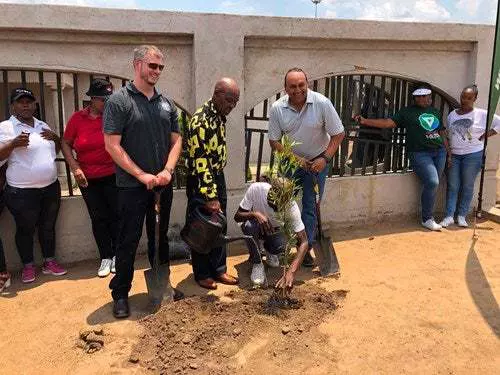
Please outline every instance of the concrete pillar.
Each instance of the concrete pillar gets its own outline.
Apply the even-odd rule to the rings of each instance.
[[[237,25],[239,21],[236,17],[226,16],[223,22],[214,23],[209,21],[204,23],[204,27],[197,30],[194,39],[194,76],[193,89],[197,108],[212,96],[214,84],[220,77],[230,77],[236,80],[240,89],[240,101],[228,117],[227,130],[228,162],[225,172],[228,189],[240,189],[245,187],[244,170],[244,87],[244,38]]]

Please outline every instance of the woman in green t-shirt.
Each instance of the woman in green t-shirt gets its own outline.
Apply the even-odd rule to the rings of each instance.
[[[431,90],[429,85],[421,84],[413,91],[414,105],[403,108],[390,118],[384,119],[367,119],[357,115],[353,118],[362,125],[379,128],[393,128],[398,127],[406,129],[406,147],[412,167],[422,183],[421,205],[422,225],[429,230],[439,230],[443,227],[434,221],[433,212],[436,194],[439,184],[439,180],[444,170],[447,158],[448,144],[440,113],[437,109],[431,106]]]

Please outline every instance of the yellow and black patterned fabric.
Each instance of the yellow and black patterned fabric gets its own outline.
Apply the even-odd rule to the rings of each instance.
[[[226,140],[226,134],[225,130],[226,122],[226,117],[218,113],[214,104],[210,99],[199,108],[194,114],[189,122],[186,135],[188,147],[187,165],[189,175],[196,177],[198,181],[198,193],[206,199],[211,200],[217,198],[217,188],[214,176],[220,174],[225,166],[227,161]]]

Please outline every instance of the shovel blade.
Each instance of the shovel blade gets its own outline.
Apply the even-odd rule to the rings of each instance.
[[[316,242],[316,246],[314,248],[316,257],[318,258],[318,263],[319,269],[321,276],[327,276],[336,275],[340,272],[340,268],[333,244],[333,241],[328,237],[323,237]]]
[[[144,271],[148,294],[149,302],[152,312],[156,312],[162,305],[173,301],[174,292],[170,282],[169,276],[170,274],[169,265],[161,265],[156,269],[152,268]]]

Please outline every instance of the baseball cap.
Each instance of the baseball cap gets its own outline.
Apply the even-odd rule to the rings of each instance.
[[[429,89],[427,88],[418,88],[412,92],[412,95],[415,96],[422,96],[429,95],[433,92]]]
[[[23,97],[28,97],[34,101],[36,100],[36,99],[32,91],[28,89],[24,88],[17,88],[13,90],[12,89],[10,100],[11,104]]]
[[[106,97],[112,94],[113,92],[113,86],[110,81],[100,78],[98,78],[91,81],[89,89],[86,93],[87,96],[92,97]]]

